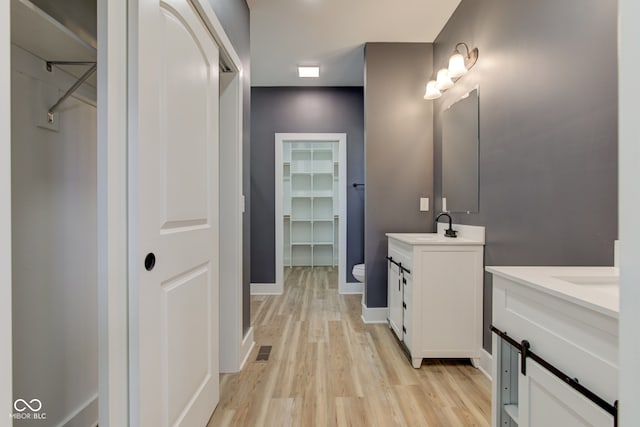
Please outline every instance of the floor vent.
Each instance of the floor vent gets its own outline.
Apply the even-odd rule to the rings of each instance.
[[[257,361],[268,361],[269,359],[272,348],[272,346],[260,346],[256,360]]]

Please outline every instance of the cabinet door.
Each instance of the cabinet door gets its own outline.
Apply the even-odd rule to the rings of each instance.
[[[610,427],[614,425],[613,417],[531,359],[527,359],[527,376],[519,375],[519,427],[547,427],[551,426],[574,427]]]
[[[411,319],[412,317],[412,281],[411,274],[405,272],[401,275],[402,291],[402,300],[403,316],[402,320],[404,328],[403,335],[403,340],[409,350],[413,349],[411,339],[413,331],[413,327]]]
[[[401,282],[402,276],[398,266],[392,263],[388,263],[388,294],[389,322],[390,326],[401,341],[403,338],[403,333],[402,329],[403,323],[403,307],[402,284]]]

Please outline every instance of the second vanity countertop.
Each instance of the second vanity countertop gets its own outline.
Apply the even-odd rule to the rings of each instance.
[[[553,295],[557,297],[617,319],[619,311],[619,269],[611,267],[511,267],[488,266],[485,271],[521,284]]]

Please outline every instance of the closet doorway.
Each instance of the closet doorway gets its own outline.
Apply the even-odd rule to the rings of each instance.
[[[275,135],[276,151],[275,167],[276,235],[276,283],[273,293],[281,295],[284,291],[285,268],[298,267],[338,267],[339,292],[346,293],[347,284],[346,263],[346,133],[317,134],[313,133],[292,134],[288,133],[279,133]]]
[[[74,0],[94,7],[83,19],[48,0],[10,0],[0,6],[0,172],[0,336],[7,345],[0,358],[0,406],[15,419],[24,419],[21,403],[26,401],[47,425],[205,425],[218,399],[218,370],[238,371],[244,361],[242,328],[242,64],[207,0],[128,1],[120,2]],[[87,41],[77,21],[94,24],[93,40]],[[175,250],[179,233],[187,235],[183,251]],[[219,266],[220,247],[225,251],[224,265]],[[156,43],[164,38],[171,40],[170,47]],[[147,231],[151,226],[163,227],[160,233]],[[193,264],[178,271],[177,262]],[[199,50],[206,43],[206,58]],[[152,209],[163,201],[163,209]]]

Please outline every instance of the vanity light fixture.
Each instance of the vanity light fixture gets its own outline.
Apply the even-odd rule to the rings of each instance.
[[[448,69],[442,68],[437,72],[436,85],[439,91],[444,91],[453,87],[454,83],[449,75]]]
[[[429,100],[437,99],[438,98],[442,95],[441,91],[437,88],[436,83],[436,81],[432,80],[427,84],[424,99]]]
[[[299,77],[304,78],[318,78],[319,76],[319,66],[298,66],[298,73]]]
[[[478,48],[470,49],[466,43],[462,42],[456,44],[453,52],[448,61],[448,68],[441,68],[437,73],[436,78],[429,81],[426,88],[424,99],[431,100],[439,98],[445,90],[452,88],[457,80],[465,74],[474,66],[477,61],[478,55]],[[466,52],[460,51],[463,46]]]

